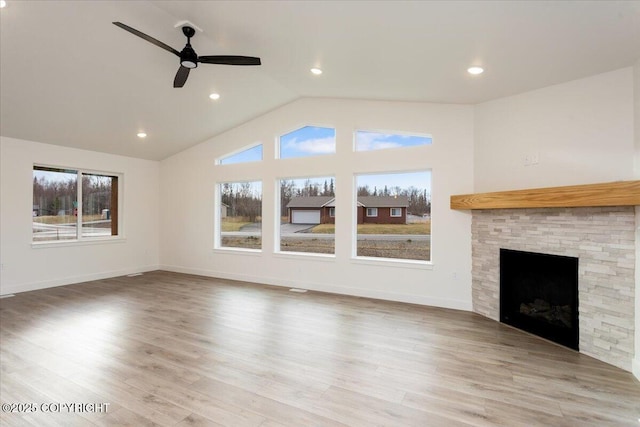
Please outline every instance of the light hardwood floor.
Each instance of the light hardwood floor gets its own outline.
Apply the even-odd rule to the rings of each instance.
[[[544,426],[640,426],[640,383],[627,372],[472,313],[375,300],[310,292],[294,294],[286,289],[164,272],[151,272],[142,276],[115,278],[25,293],[0,300],[1,403],[36,403],[37,413],[1,413],[0,424],[4,426],[145,425],[188,426]],[[110,403],[106,413],[41,412],[41,403],[103,403]]]

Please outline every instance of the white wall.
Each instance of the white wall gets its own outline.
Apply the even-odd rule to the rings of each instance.
[[[518,189],[594,183],[633,179],[634,142],[633,137],[633,68],[629,67],[623,69],[480,104],[475,107],[475,171],[474,180],[475,192],[485,192]],[[524,166],[524,158],[539,156],[539,164]]]
[[[159,212],[159,163],[155,162],[57,146],[10,138],[0,137],[0,252],[2,268],[0,272],[0,295],[156,269],[159,262]],[[123,200],[120,210],[123,216],[121,225],[124,239],[111,243],[57,246],[32,246],[32,192],[34,164],[55,165],[119,173],[123,174]]]
[[[449,195],[470,192],[473,187],[473,106],[324,99],[300,99],[163,161],[161,165],[161,199],[163,203],[161,222],[161,264],[164,269],[277,285],[296,287],[464,309],[471,309],[471,258],[470,214],[449,210]],[[274,253],[276,226],[276,179],[284,177],[335,175],[336,179],[336,196],[338,206],[353,206],[353,173],[395,171],[406,169],[432,169],[432,266],[428,268],[397,262],[362,262],[351,258],[352,217],[348,209],[337,209],[336,256],[332,258]],[[214,249],[214,189],[217,181],[263,180],[263,253],[249,254]],[[337,153],[331,156],[300,159],[274,160],[276,136],[305,125],[333,126],[337,134]],[[353,154],[353,133],[355,129],[408,131],[433,134],[433,144],[429,146]],[[264,144],[264,161],[234,166],[214,166],[217,157],[258,141]]]

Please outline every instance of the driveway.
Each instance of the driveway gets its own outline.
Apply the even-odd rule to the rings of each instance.
[[[300,224],[282,223],[280,227],[281,233],[281,234],[285,234],[302,233],[308,230],[309,230],[315,226],[315,224]]]
[[[315,226],[314,224],[299,224],[281,223],[281,235],[291,235],[297,233],[303,233],[308,230],[309,230]],[[258,235],[261,231],[261,223],[252,223],[244,226],[237,232],[223,232],[222,235]]]

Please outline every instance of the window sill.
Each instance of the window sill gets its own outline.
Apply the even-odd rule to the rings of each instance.
[[[80,240],[45,241],[37,242],[32,242],[31,247],[35,249],[39,249],[59,247],[67,247],[80,246],[93,245],[110,244],[125,243],[127,239],[123,237],[116,237],[114,238],[87,238]]]
[[[223,247],[219,248],[213,248],[213,252],[217,253],[226,254],[236,254],[254,256],[261,256],[264,251],[257,249],[241,248],[231,247]]]
[[[433,263],[430,261],[426,261],[403,259],[368,257],[352,257],[350,261],[354,264],[371,265],[385,267],[410,268],[422,270],[433,270]]]
[[[306,252],[284,251],[274,251],[274,256],[281,258],[286,258],[299,260],[302,258],[309,258],[318,260],[323,261],[328,261],[333,262],[336,258],[335,254],[329,254]]]

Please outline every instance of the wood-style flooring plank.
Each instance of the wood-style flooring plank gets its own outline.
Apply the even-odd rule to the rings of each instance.
[[[640,415],[640,384],[631,374],[584,355],[469,312],[313,292],[293,293],[283,288],[159,271],[133,277],[120,277],[18,294],[12,298],[0,299],[0,403],[99,402],[110,403],[107,413],[1,413],[0,424],[10,426],[233,426],[277,427],[288,426],[530,426],[637,426]]]

